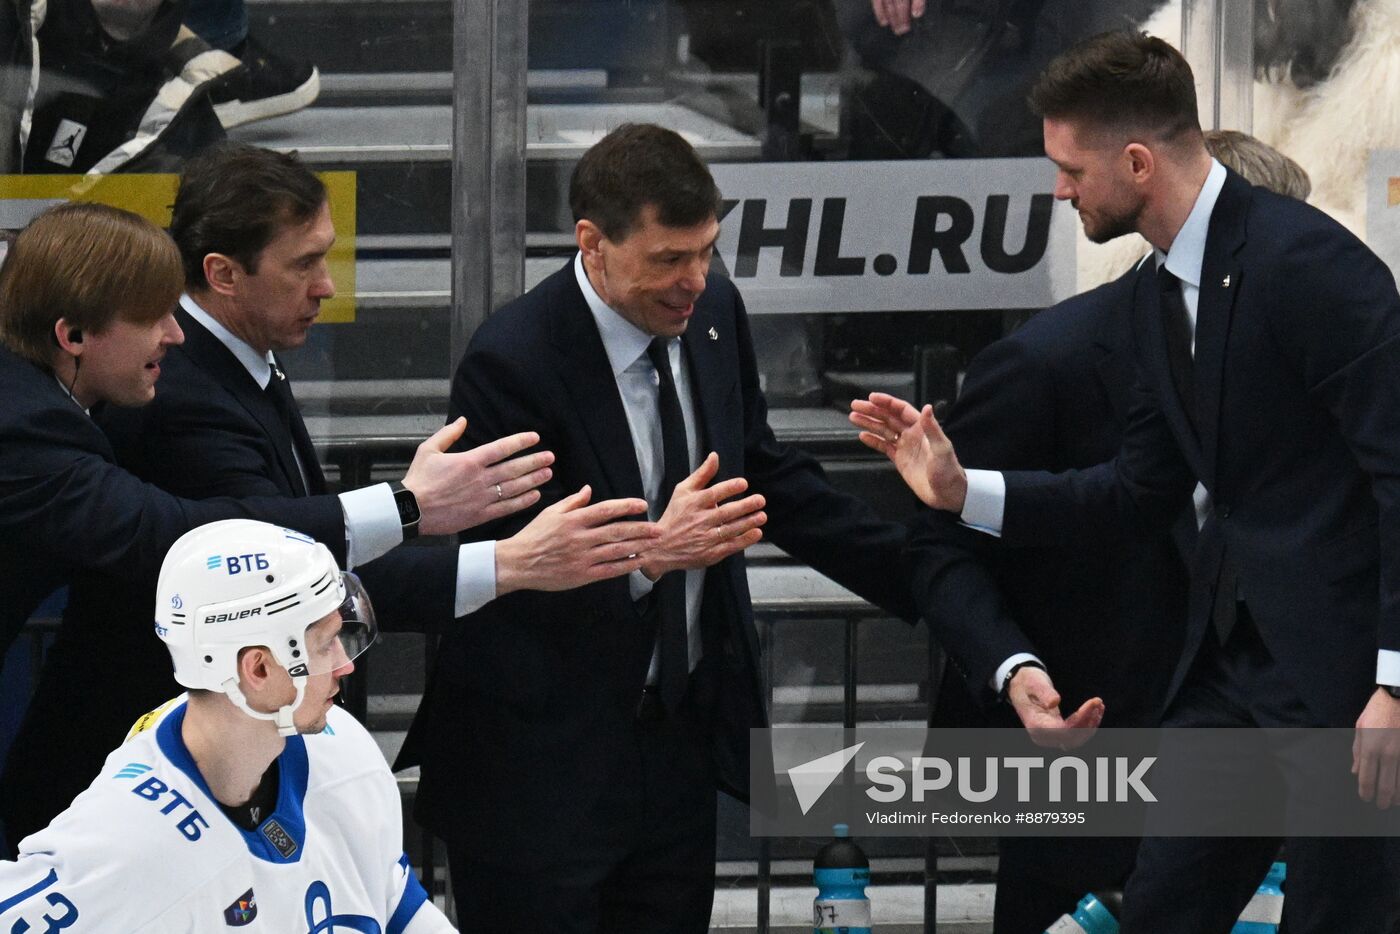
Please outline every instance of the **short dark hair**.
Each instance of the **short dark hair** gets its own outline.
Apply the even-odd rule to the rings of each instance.
[[[721,193],[704,163],[689,143],[676,132],[651,124],[622,124],[585,152],[575,167],[570,184],[570,205],[575,221],[587,219],[596,224],[607,238],[617,242],[627,237],[645,205],[655,205],[659,223],[669,227],[693,227],[717,215]]]
[[[135,213],[96,203],[74,202],[53,207],[38,215],[12,242],[0,271],[0,342],[22,357],[47,368],[54,349],[54,325],[63,317],[71,326],[93,333],[102,333],[118,320],[150,325],[173,310],[183,285],[180,257],[166,232]]]
[[[1112,31],[1087,38],[1056,57],[1037,80],[1028,99],[1032,111],[1042,118],[1083,121],[1089,128],[1150,134],[1168,142],[1192,132],[1199,139],[1200,127],[1193,73],[1181,53],[1167,42],[1140,32]]]
[[[224,143],[208,148],[189,161],[182,173],[173,209],[170,231],[180,251],[189,288],[203,288],[208,284],[202,269],[205,255],[219,253],[235,258],[248,272],[255,274],[259,255],[284,225],[308,223],[327,201],[327,191],[321,180],[292,153],[282,153],[238,143]]]

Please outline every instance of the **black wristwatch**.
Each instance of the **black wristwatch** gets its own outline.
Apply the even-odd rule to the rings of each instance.
[[[1026,660],[1018,663],[1012,667],[1005,677],[998,692],[997,699],[1002,702],[1006,702],[1008,698],[1009,687],[1016,673],[1023,668],[1030,667],[1037,668],[1043,671],[1046,670],[1044,665],[1037,661],[1031,660]]]
[[[403,539],[406,541],[418,536],[421,514],[415,495],[400,482],[391,482],[390,487],[401,524]]]
[[[1381,690],[1387,693],[1393,698],[1400,699],[1400,686],[1392,685],[1378,684],[1377,687]]]

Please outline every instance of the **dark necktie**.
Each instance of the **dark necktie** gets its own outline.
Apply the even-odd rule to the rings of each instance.
[[[684,696],[689,675],[685,596],[685,571],[676,571],[663,575],[652,589],[659,614],[659,663],[658,686],[662,701],[669,713],[676,710]],[[664,512],[675,486],[688,476],[690,460],[681,406],[669,359],[667,338],[655,338],[647,347],[647,355],[658,374],[659,390],[658,404],[662,434],[664,467],[657,507],[659,512]]]
[[[1173,383],[1191,428],[1199,436],[1192,347],[1192,329],[1179,279],[1162,265],[1157,271],[1169,365]],[[1224,645],[1234,627],[1237,617],[1238,573],[1227,545],[1222,542],[1222,558],[1213,601],[1211,619],[1220,644]]]
[[[1162,264],[1156,272],[1160,294],[1160,305],[1166,337],[1168,361],[1173,384],[1192,430],[1197,431],[1196,402],[1192,348],[1192,328],[1179,279]]]
[[[279,366],[274,363],[270,380],[264,392],[277,412],[286,431],[294,452],[294,461],[299,462],[298,477],[302,495],[316,495],[325,492],[325,483],[319,460],[291,391],[289,380]]]

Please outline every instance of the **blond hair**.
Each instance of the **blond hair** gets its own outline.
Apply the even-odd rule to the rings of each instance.
[[[91,333],[101,333],[119,319],[147,325],[172,311],[185,282],[177,247],[163,230],[132,212],[94,203],[66,203],[40,213],[13,241],[0,269],[0,339],[12,352],[47,367],[55,347],[54,326],[60,319]]]

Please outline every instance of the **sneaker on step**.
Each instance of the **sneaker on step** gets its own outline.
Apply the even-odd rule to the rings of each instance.
[[[227,129],[251,122],[297,111],[311,104],[319,94],[319,72],[315,66],[290,60],[271,52],[250,36],[229,52],[242,62],[242,67],[232,72],[210,91],[210,97],[222,125]]]

